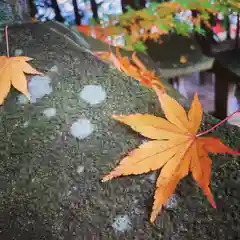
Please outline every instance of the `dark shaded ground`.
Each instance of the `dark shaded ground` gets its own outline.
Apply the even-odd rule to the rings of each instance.
[[[45,239],[64,239],[68,240],[87,239],[190,239],[238,239],[240,231],[240,183],[239,158],[225,155],[213,157],[214,166],[211,187],[217,203],[217,210],[212,209],[206,199],[190,177],[181,182],[177,188],[175,198],[178,204],[164,208],[155,225],[148,223],[153,201],[154,183],[148,175],[120,178],[104,184],[100,182],[101,177],[115,167],[119,159],[132,149],[139,145],[143,139],[126,127],[110,119],[109,116],[115,113],[147,113],[159,114],[159,106],[152,92],[138,85],[136,81],[111,68],[58,34],[52,25],[44,24],[39,25],[30,24],[17,27],[11,27],[9,31],[11,54],[17,49],[23,50],[23,54],[34,58],[33,65],[52,77],[51,83],[53,90],[50,95],[46,95],[35,103],[20,104],[18,98],[19,94],[13,91],[4,106],[0,108],[0,187],[1,191],[0,210],[0,239],[34,240]],[[108,98],[99,105],[91,106],[79,98],[79,92],[88,84],[102,85]],[[82,140],[75,139],[70,132],[70,128],[75,121],[82,117],[89,119],[95,127],[94,133]],[[239,146],[240,129],[223,124],[214,134],[232,147]],[[54,117],[48,119],[41,113],[48,107],[54,107],[57,111]],[[206,114],[202,127],[206,129],[218,121]],[[60,70],[54,76],[49,71],[54,66]],[[0,47],[1,55],[6,53],[3,41]],[[116,227],[116,218],[120,220],[120,228]],[[79,167],[84,167],[84,171],[78,172]],[[53,27],[52,31],[48,26]]]

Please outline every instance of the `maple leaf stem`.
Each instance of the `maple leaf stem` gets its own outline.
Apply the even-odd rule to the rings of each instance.
[[[6,45],[7,55],[9,58],[9,47],[8,34],[8,27],[6,24],[5,29],[5,33]]]
[[[234,114],[235,116],[235,114],[240,112],[240,108],[238,108],[238,109],[224,119],[209,129],[196,135],[198,137],[206,134],[212,131],[222,124],[226,121],[230,119]]]

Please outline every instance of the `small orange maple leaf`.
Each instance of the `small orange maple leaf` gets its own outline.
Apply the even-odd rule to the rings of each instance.
[[[95,51],[94,54],[96,57],[111,64],[116,67],[119,71],[123,72],[122,67],[122,65],[117,57],[110,51],[111,52],[103,51]]]
[[[114,119],[128,125],[134,130],[138,132],[142,135],[153,140],[143,144],[138,148],[132,151],[129,155],[122,159],[119,165],[111,172],[102,179],[103,182],[122,175],[128,175],[132,174],[136,175],[159,169],[162,169],[156,183],[156,188],[153,207],[150,222],[154,222],[158,213],[161,211],[162,207],[173,193],[179,181],[191,172],[194,179],[202,189],[213,207],[216,207],[211,191],[209,187],[210,181],[212,160],[208,157],[208,152],[217,153],[221,153],[240,154],[224,145],[218,138],[212,137],[201,137],[197,134],[202,120],[203,110],[196,93],[188,114],[187,114],[182,106],[175,100],[165,93],[158,94],[166,119],[147,114],[139,114],[124,116],[113,115]]]
[[[32,60],[32,58],[21,56],[14,57],[0,56],[0,105],[2,105],[10,90],[11,86],[11,85],[19,91],[22,92],[29,100],[29,95],[28,90],[26,77],[25,77],[24,73],[30,74],[34,74],[43,75],[43,74],[32,67],[26,62]]]

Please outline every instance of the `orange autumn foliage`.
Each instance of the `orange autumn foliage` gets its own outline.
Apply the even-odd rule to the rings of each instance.
[[[174,191],[179,181],[191,172],[194,179],[202,189],[205,194],[214,208],[216,207],[211,191],[209,187],[210,181],[212,160],[208,157],[208,152],[215,153],[221,153],[240,154],[222,143],[218,138],[212,137],[202,137],[201,134],[197,135],[202,120],[203,110],[196,93],[188,114],[187,114],[182,106],[176,101],[165,93],[157,91],[161,105],[167,119],[147,114],[137,114],[125,116],[119,115],[114,115],[113,118],[129,126],[142,135],[153,140],[143,144],[138,148],[129,153],[129,155],[122,159],[119,165],[112,171],[104,177],[102,181],[107,181],[122,175],[126,176],[131,174],[135,175],[145,173],[159,169],[162,169],[156,183],[156,188],[150,221],[154,222],[157,215]]]
[[[42,73],[38,71],[29,65],[27,61],[33,60],[31,58],[22,56],[14,57],[0,56],[0,105],[3,104],[4,100],[7,96],[11,88],[11,85],[16,89],[21,92],[29,99],[29,95],[27,85],[27,81],[25,76],[24,73],[31,74],[35,74],[42,75]]]
[[[94,38],[107,43],[111,43],[110,39],[109,41],[108,38],[108,37],[106,33],[107,30],[106,30],[100,26],[81,25],[77,26],[78,31],[83,33],[88,36],[90,36]]]
[[[94,52],[95,55],[99,58],[105,61],[112,63],[116,68],[122,72],[124,72],[130,76],[134,78],[146,86],[150,88],[154,87],[155,86],[164,91],[165,87],[162,83],[160,79],[156,76],[154,72],[150,70],[148,70],[138,57],[137,58],[135,51],[132,55],[131,61],[127,56],[121,56],[119,49],[120,48],[116,48],[116,56],[111,52],[101,51],[103,52]]]

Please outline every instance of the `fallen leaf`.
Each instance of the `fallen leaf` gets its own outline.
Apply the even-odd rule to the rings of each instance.
[[[119,60],[112,52],[100,51],[95,51],[94,54],[95,56],[104,61],[114,65],[118,70],[122,71],[121,66],[121,64]]]
[[[210,183],[211,170],[212,160],[208,157],[208,152],[217,153],[221,153],[240,154],[224,145],[218,138],[210,137],[203,137],[197,134],[202,120],[203,110],[196,93],[189,111],[187,114],[183,107],[175,100],[165,93],[157,92],[163,110],[167,119],[147,114],[138,114],[125,116],[119,115],[113,115],[114,119],[128,125],[134,130],[146,137],[153,140],[140,145],[140,147],[132,151],[129,155],[122,159],[117,167],[101,180],[104,182],[123,175],[135,175],[145,173],[162,168],[156,183],[156,188],[153,207],[150,222],[154,222],[158,213],[161,211],[162,207],[173,193],[179,181],[191,172],[194,179],[202,189],[205,194],[214,208],[216,207],[212,194],[209,187]]]
[[[7,96],[10,90],[11,86],[11,85],[19,91],[22,92],[29,100],[29,95],[28,90],[26,77],[25,77],[24,73],[31,74],[36,74],[41,75],[43,74],[32,67],[26,62],[32,60],[32,58],[22,56],[14,57],[0,56],[0,105],[3,104],[4,100]]]

